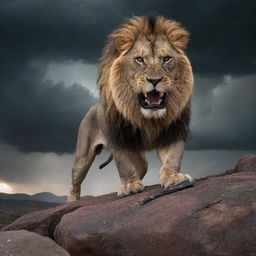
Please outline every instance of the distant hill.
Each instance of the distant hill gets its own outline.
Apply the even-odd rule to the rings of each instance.
[[[12,194],[0,193],[0,199],[17,200],[33,200],[46,202],[53,203],[62,203],[66,202],[67,198],[67,196],[57,196],[52,193],[48,192],[42,192],[32,195],[24,194],[20,193]]]
[[[11,200],[33,200],[45,202],[54,203],[65,203],[67,199],[67,196],[57,196],[52,193],[48,192],[43,192],[32,195],[31,195],[20,193],[12,194],[0,193],[0,199]],[[83,196],[82,199],[93,197],[90,195],[85,195],[87,196]]]

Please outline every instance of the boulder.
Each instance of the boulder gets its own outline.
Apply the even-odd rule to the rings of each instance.
[[[161,190],[159,185],[147,187],[144,192],[127,197],[119,199],[115,193],[70,203],[50,209],[33,213],[22,217],[3,230],[27,229],[51,237],[72,256],[103,255],[119,256],[126,255],[138,256],[143,255],[157,256],[166,255],[179,256],[183,255],[198,256],[211,256],[230,255],[235,256],[256,255],[256,175],[255,168],[246,168],[253,165],[256,154],[249,157],[242,158],[240,162],[245,160],[247,164],[221,175],[211,176],[197,180],[194,187],[158,198],[144,205],[138,205],[139,201]]]
[[[93,197],[69,203],[64,204],[59,206],[43,210],[33,212],[25,215],[21,217],[12,223],[2,228],[2,231],[15,230],[25,230],[32,231],[44,236],[53,237],[53,233],[56,226],[60,220],[62,216],[79,208],[84,206],[88,206],[108,202],[116,199],[115,192],[111,194],[105,195],[97,197],[96,202]]]
[[[256,172],[256,155],[254,154],[248,154],[244,156],[239,160],[234,169],[236,171],[247,171]]]
[[[50,238],[44,237],[35,233],[24,230],[17,231],[12,231],[0,232],[0,255],[3,256],[68,256],[71,255],[58,245]]]
[[[157,256],[166,255],[179,256],[183,255],[198,256],[210,255],[214,256],[221,255],[243,256],[256,254],[256,173],[248,172],[239,172],[233,174],[203,179],[198,181],[194,187],[158,198],[141,207],[137,202],[159,190],[159,186],[148,187],[145,192],[121,199],[106,203],[82,207],[71,213],[64,215],[55,229],[54,236],[55,241],[72,255],[78,256],[87,255],[108,255],[115,256],[130,255],[137,256],[144,255]]]

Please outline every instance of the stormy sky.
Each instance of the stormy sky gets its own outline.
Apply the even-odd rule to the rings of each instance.
[[[98,60],[107,35],[123,21],[127,18],[136,15],[158,14],[180,21],[191,34],[191,39],[187,52],[192,64],[195,76],[191,133],[186,149],[183,166],[191,175],[199,177],[227,168],[232,168],[241,155],[256,152],[256,22],[255,18],[256,2],[248,0],[241,1],[229,0],[224,1],[186,0],[160,1],[150,0],[81,0],[77,1],[61,0],[2,0],[0,7],[0,161],[0,181],[10,184],[15,192],[35,193],[41,191],[51,191],[58,194],[67,193],[76,140],[77,128],[83,116],[98,99],[98,93],[96,85]],[[117,172],[113,164],[103,172],[97,170],[97,164],[107,156],[106,152],[92,168],[84,187],[85,193],[98,194],[116,190],[118,183]],[[158,183],[158,171],[160,164],[156,166],[152,164],[149,175],[145,178],[148,183]],[[155,156],[151,152],[148,156],[150,162],[154,163]]]

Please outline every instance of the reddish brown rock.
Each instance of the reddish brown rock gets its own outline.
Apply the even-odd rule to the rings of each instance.
[[[105,195],[99,197],[98,196],[96,202],[93,197],[78,201],[64,204],[53,208],[43,210],[30,213],[23,216],[18,219],[14,222],[3,228],[2,231],[15,230],[26,230],[38,233],[39,234],[50,237],[53,237],[53,234],[55,227],[58,223],[63,215],[73,211],[81,207],[86,207],[96,203],[108,202],[116,199],[115,192],[111,194]]]
[[[238,161],[238,163],[236,165],[234,170],[237,171],[247,171],[256,172],[256,154],[249,154],[244,156]]]
[[[128,255],[139,256],[143,255],[158,256],[165,255],[180,256],[188,255],[192,256],[219,255],[256,255],[256,173],[248,172],[241,172],[228,175],[208,178],[198,181],[195,187],[159,198],[143,206],[135,204],[155,191],[159,191],[160,187],[154,186],[146,192],[103,204],[92,205],[88,207],[82,207],[71,213],[64,215],[55,230],[54,237],[56,241],[72,255],[76,256],[83,255],[106,255],[117,256]]]
[[[58,245],[52,240],[46,237],[41,236],[35,233],[30,232],[25,230],[18,231],[12,231],[0,232],[0,255],[3,256],[68,256],[71,255],[62,248]]]

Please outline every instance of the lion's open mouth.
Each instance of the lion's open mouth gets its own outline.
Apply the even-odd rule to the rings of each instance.
[[[146,109],[160,109],[165,107],[166,103],[166,93],[160,92],[156,90],[153,90],[147,93],[140,93],[139,96],[139,102],[141,106],[142,107]]]

